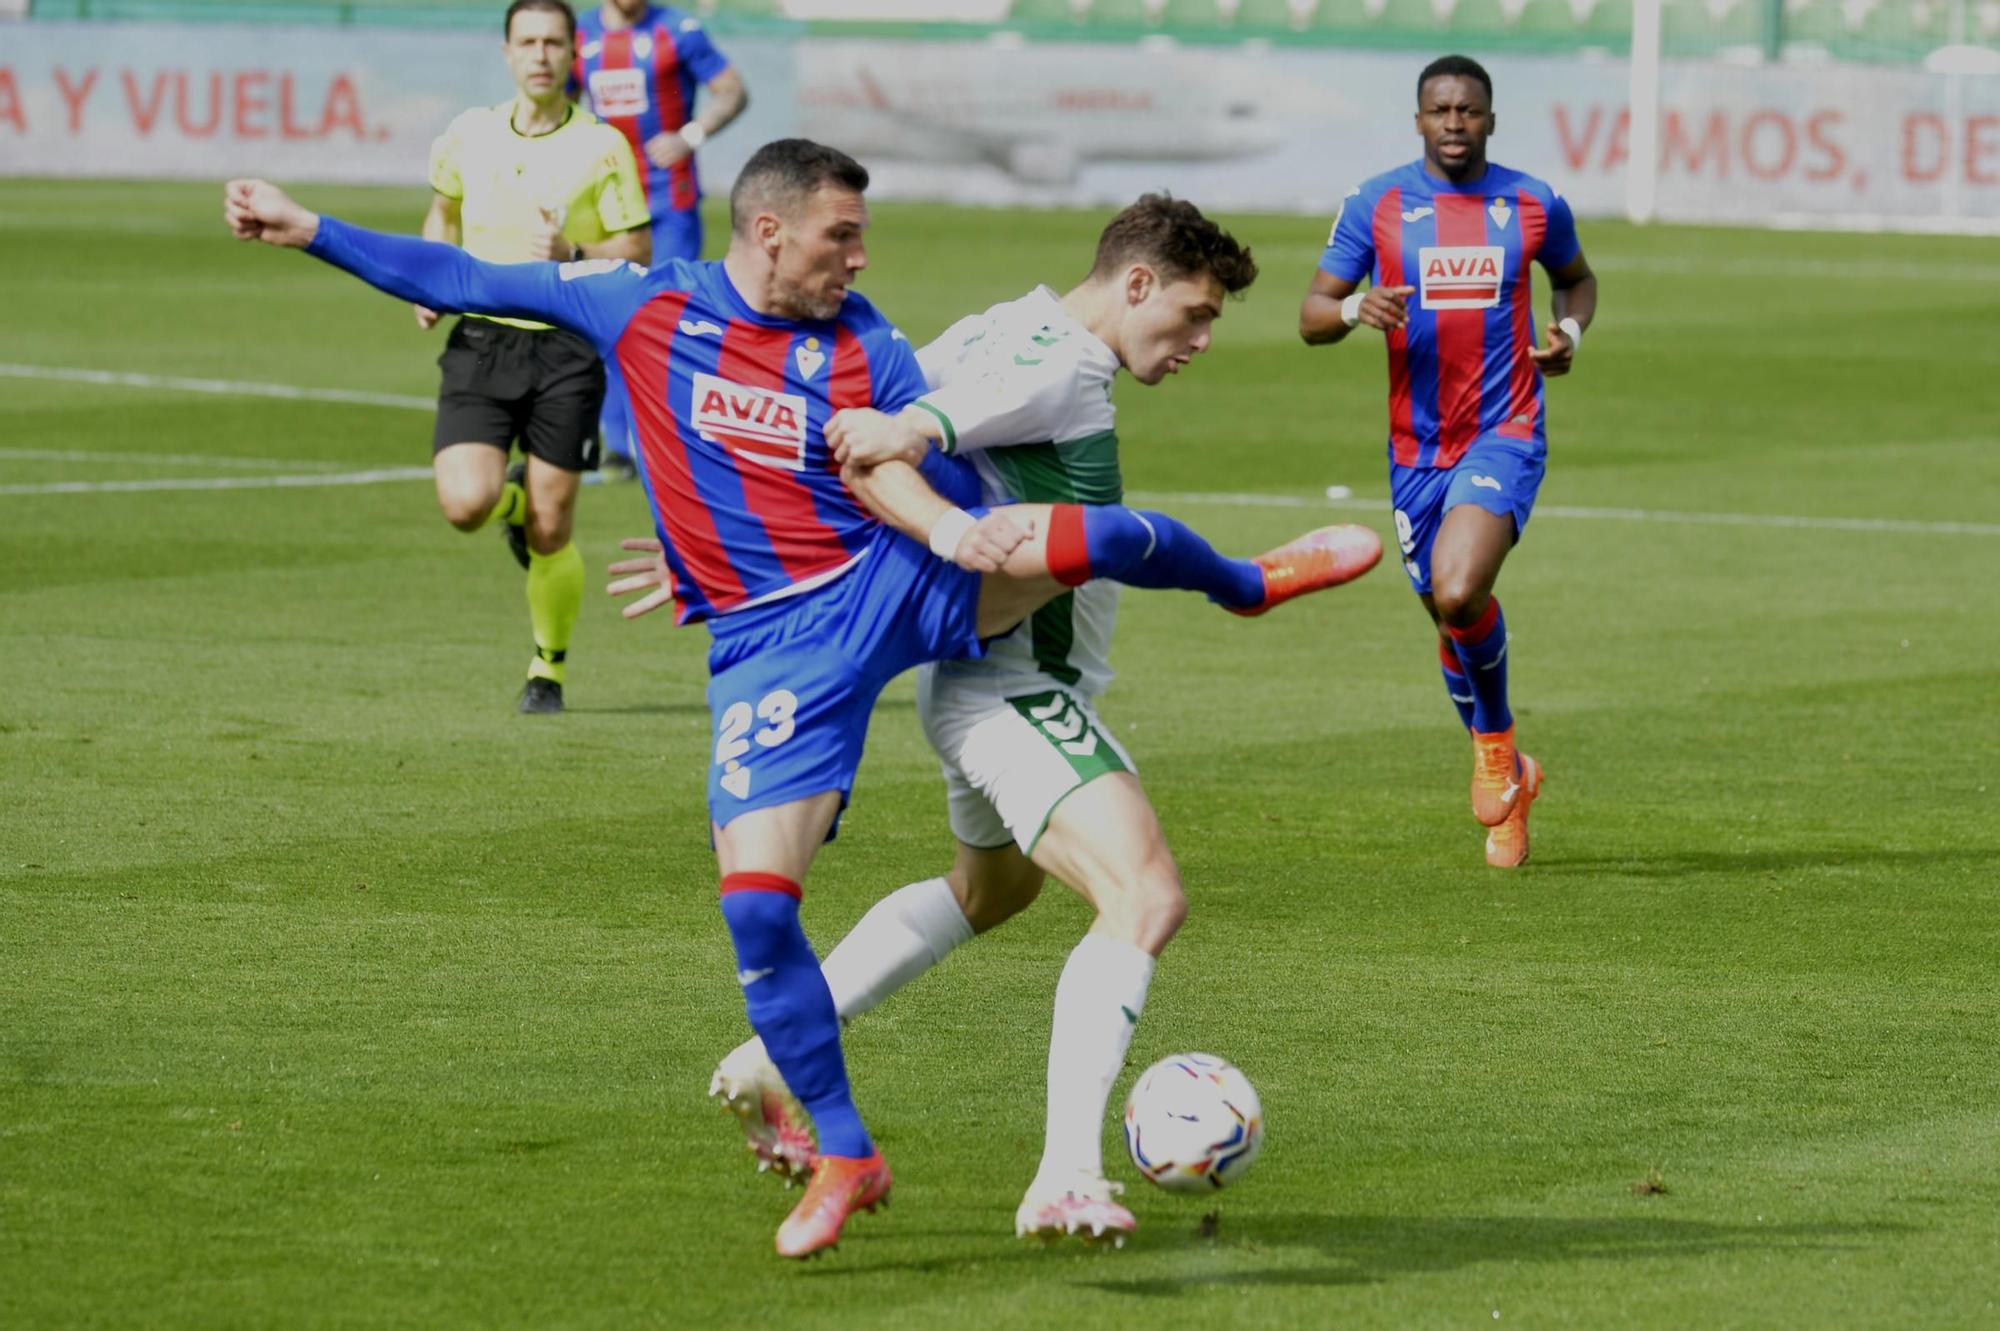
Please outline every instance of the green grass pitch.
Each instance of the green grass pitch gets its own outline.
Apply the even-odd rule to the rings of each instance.
[[[418,335],[406,309],[311,261],[227,241],[215,187],[7,182],[0,194],[0,1090],[0,1325],[11,1327],[1961,1327],[2000,1322],[2000,669],[1999,268],[1991,241],[1582,226],[1604,301],[1573,378],[1551,384],[1552,462],[1538,515],[1504,576],[1522,740],[1550,771],[1526,870],[1487,871],[1426,623],[1392,560],[1362,583],[1246,624],[1182,595],[1128,595],[1108,718],[1134,749],[1186,873],[1193,915],[1161,966],[1131,1065],[1186,1047],[1224,1053],[1257,1082],[1270,1124],[1263,1158],[1218,1209],[1138,1182],[1107,1124],[1107,1149],[1143,1227],[1123,1253],[1027,1249],[1010,1227],[1038,1145],[1053,980],[1087,916],[1062,890],[849,1030],[857,1096],[898,1171],[895,1209],[856,1221],[832,1258],[795,1268],[769,1252],[789,1195],[751,1171],[733,1128],[702,1096],[711,1065],[744,1031],[702,814],[704,634],[623,621],[594,591],[571,656],[570,715],[552,722],[512,713],[529,646],[520,576],[495,537],[449,531],[425,483],[113,489],[115,483],[337,476],[427,465],[426,411],[23,377],[27,365],[431,396],[440,335]],[[1308,351],[1292,331],[1325,221],[1238,217],[1265,274],[1188,375],[1157,390],[1120,389],[1129,484],[1244,553],[1339,516],[1387,524],[1382,353],[1372,342]],[[917,338],[1034,282],[1078,278],[1102,216],[882,205],[863,287]],[[882,700],[854,808],[808,884],[806,924],[824,949],[879,895],[949,862],[941,790],[902,682]],[[593,568],[647,523],[636,487],[585,490],[578,532]],[[307,201],[368,223],[414,230],[420,194],[309,188]],[[1327,507],[1328,483],[1371,502]]]

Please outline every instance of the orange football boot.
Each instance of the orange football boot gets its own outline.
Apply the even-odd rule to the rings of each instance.
[[[1382,556],[1382,539],[1370,528],[1352,524],[1329,526],[1310,532],[1253,560],[1264,572],[1266,593],[1262,602],[1251,607],[1231,608],[1233,613],[1248,617],[1258,616],[1294,597],[1350,582],[1372,569]]]
[[[892,1184],[891,1173],[879,1150],[863,1159],[820,1154],[814,1163],[812,1180],[804,1196],[776,1233],[776,1249],[780,1256],[802,1258],[833,1247],[839,1241],[844,1224],[856,1210],[872,1212],[887,1203]]]
[[[1510,725],[1506,730],[1495,732],[1471,731],[1474,746],[1475,764],[1470,786],[1472,811],[1482,825],[1493,828],[1505,821],[1515,807],[1525,783],[1526,758],[1516,752],[1514,727]]]
[[[1527,754],[1520,754],[1520,790],[1512,809],[1500,824],[1490,828],[1485,845],[1486,862],[1490,867],[1513,868],[1524,864],[1529,856],[1528,820],[1531,804],[1538,795],[1544,774],[1539,764]]]

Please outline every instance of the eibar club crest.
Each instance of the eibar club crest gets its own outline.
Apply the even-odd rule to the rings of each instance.
[[[1491,200],[1488,212],[1495,226],[1505,230],[1512,215],[1512,211],[1504,197],[1497,197]]]

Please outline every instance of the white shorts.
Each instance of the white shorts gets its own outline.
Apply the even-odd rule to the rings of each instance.
[[[922,668],[917,693],[919,715],[929,741],[942,760],[951,830],[960,842],[981,849],[997,848],[1011,840],[1031,854],[1057,805],[1074,790],[1109,772],[1137,772],[1130,756],[1098,718],[1088,699],[1048,677],[1036,682],[997,679],[961,662]]]

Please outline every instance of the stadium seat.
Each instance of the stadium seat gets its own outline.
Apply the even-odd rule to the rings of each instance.
[[[1385,8],[1379,1],[1372,3],[1368,0],[1320,0],[1311,17],[1310,26],[1313,31],[1325,33],[1373,33],[1381,30],[1381,15]]]
[[[1704,53],[1730,47],[1756,46],[1762,44],[1764,33],[1763,0],[1664,0],[1662,8],[1662,38],[1665,49],[1670,52]]]
[[[1234,31],[1234,14],[1226,19],[1217,0],[1166,0],[1159,22],[1163,30],[1170,33],[1185,32],[1196,35]]]
[[[1163,0],[1094,0],[1089,11],[1088,22],[1091,27],[1125,31],[1140,29],[1150,30],[1160,27]]]
[[[1014,0],[1008,16],[1009,22],[1037,27],[1076,27],[1087,20],[1088,0],[1081,5],[1073,4],[1071,0]]]
[[[1833,48],[1846,42],[1850,35],[1841,7],[1841,0],[1784,0],[1782,40],[1787,43],[1815,44]]]
[[[1245,35],[1265,34],[1279,36],[1304,30],[1311,26],[1318,0],[1242,0],[1234,21],[1234,30]]]
[[[1488,37],[1511,37],[1517,32],[1520,7],[1518,0],[1457,0],[1444,29],[1462,46],[1475,46]]]

